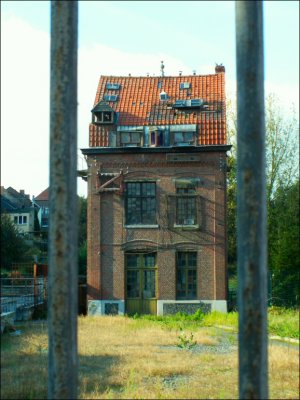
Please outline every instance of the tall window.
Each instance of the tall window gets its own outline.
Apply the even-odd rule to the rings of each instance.
[[[196,216],[196,192],[195,187],[187,187],[185,188],[177,188],[176,191],[177,196],[176,211],[176,225],[197,225]]]
[[[126,225],[151,225],[156,224],[156,184],[153,182],[128,182],[126,185]]]
[[[178,252],[176,260],[177,275],[176,284],[176,295],[178,300],[183,299],[187,300],[191,299],[196,299],[197,295],[197,252]]]

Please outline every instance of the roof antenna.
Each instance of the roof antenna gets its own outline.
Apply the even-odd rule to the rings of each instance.
[[[179,76],[182,76],[182,71],[179,71]]]
[[[196,75],[196,70],[193,70],[193,75]]]
[[[161,76],[164,77],[164,69],[165,67],[162,60],[161,63]]]

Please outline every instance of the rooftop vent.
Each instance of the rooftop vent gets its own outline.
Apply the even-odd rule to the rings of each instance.
[[[160,100],[164,100],[162,101],[167,100],[168,100],[168,96],[166,92],[162,91],[160,94]]]
[[[201,99],[192,99],[190,100],[176,100],[173,106],[173,108],[196,108],[201,107],[204,103],[205,102]]]

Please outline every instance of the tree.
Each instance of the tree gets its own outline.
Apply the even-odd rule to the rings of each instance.
[[[236,170],[237,166],[236,157],[236,140],[237,124],[236,113],[230,100],[228,100],[226,105],[227,113],[227,135],[228,141],[232,146],[227,159],[227,168],[228,172],[227,177],[227,223],[228,257],[228,264],[229,278],[234,277],[237,272],[237,246],[236,223],[237,201],[236,202],[237,188],[237,179]]]
[[[299,282],[296,270],[299,266],[295,252],[294,243],[298,247],[296,232],[299,228],[299,218],[289,219],[290,215],[299,215],[299,208],[297,209],[295,182],[298,182],[299,173],[298,168],[299,163],[298,156],[298,125],[294,110],[289,118],[284,116],[279,106],[278,99],[272,94],[267,97],[266,102],[266,172],[267,194],[268,226],[268,257],[269,269],[278,285],[278,289],[274,289],[273,281],[273,293],[283,296],[283,292],[288,282]],[[236,171],[236,135],[237,129],[236,114],[230,101],[227,105],[227,129],[229,142],[233,145],[228,158],[227,197],[228,221],[228,253],[229,275],[236,274]],[[281,221],[291,221],[283,230]],[[290,262],[285,261],[288,256]],[[279,235],[279,230],[284,233]],[[291,289],[295,290],[293,284]]]
[[[1,215],[1,234],[0,238],[1,250],[1,269],[11,269],[12,263],[29,261],[28,260],[30,257],[32,259],[30,246],[28,246],[9,216],[3,212]]]
[[[300,304],[299,295],[299,281],[300,259],[299,249],[300,245],[299,226],[299,179],[292,184],[277,187],[274,197],[270,204],[269,213],[269,264],[271,268],[272,292],[273,304],[288,306]]]
[[[274,94],[270,94],[267,98],[265,103],[266,117],[266,168],[267,190],[267,205],[269,206],[272,199],[278,187],[290,186],[297,176],[299,176],[299,128],[294,109],[292,109],[291,117],[285,117],[281,111],[278,99]]]

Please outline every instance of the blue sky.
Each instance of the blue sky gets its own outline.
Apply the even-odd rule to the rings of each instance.
[[[98,80],[101,74],[124,75],[159,75],[160,61],[164,59],[166,75],[177,75],[180,69],[185,74],[191,74],[195,69],[197,74],[214,73],[215,63],[221,63],[226,67],[227,97],[235,99],[235,3],[230,1],[80,1],[79,5],[78,124],[78,148],[88,147],[88,126]],[[49,88],[50,4],[46,1],[1,1],[1,112],[2,160],[1,185],[22,189],[31,195],[37,195],[48,186]],[[266,1],[264,5],[265,68],[266,92],[274,92],[287,109],[293,103],[299,109],[299,3],[295,1]],[[22,124],[15,124],[15,107],[22,102]],[[79,194],[86,195],[86,183],[78,181]],[[10,156],[12,152],[17,156],[12,166]],[[79,167],[85,166],[79,152]],[[32,159],[28,160],[28,149],[32,149]]]

